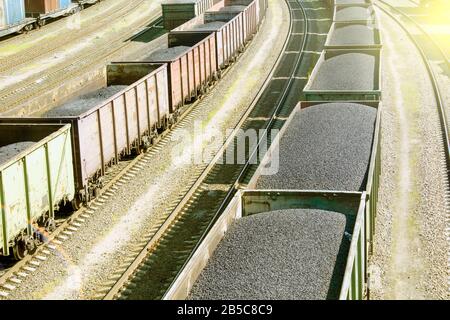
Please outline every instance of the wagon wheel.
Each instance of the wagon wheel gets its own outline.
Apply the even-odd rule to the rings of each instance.
[[[42,27],[46,25],[46,20],[44,19],[39,19],[37,22],[38,26],[41,27]]]
[[[95,189],[94,187],[93,194],[94,198],[96,198],[100,196],[102,192],[101,193],[102,189],[100,187],[96,187]]]
[[[29,32],[29,31],[33,30],[34,27],[33,24],[29,24],[25,26],[24,29],[25,32]]]
[[[82,201],[80,200],[78,196],[74,198],[71,202],[72,208],[74,211],[78,211],[80,209],[82,205]]]
[[[14,257],[16,260],[20,260],[24,259],[27,255],[31,254],[31,255],[35,253],[37,249],[37,245],[32,237],[29,237],[18,240],[13,247],[13,253]]]
[[[56,223],[54,219],[48,219],[45,224],[45,227],[46,231],[51,232],[53,232],[56,228]]]

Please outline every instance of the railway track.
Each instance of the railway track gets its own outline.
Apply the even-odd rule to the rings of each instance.
[[[323,43],[331,21],[324,19],[322,11],[326,11],[325,4],[320,1],[310,2],[294,1],[287,1],[290,11],[290,31],[281,54],[263,86],[246,113],[241,119],[232,134],[169,216],[158,229],[148,236],[149,240],[138,254],[109,288],[102,288],[101,292],[106,292],[103,299],[158,299],[163,298],[210,228],[219,216],[237,190],[246,183],[255,168],[252,163],[258,154],[259,146],[264,147],[266,136],[270,142],[274,137],[269,135],[272,129],[280,129],[300,97],[300,92],[306,81],[310,66],[318,56],[318,50]],[[234,157],[232,164],[222,164],[220,159],[226,159],[227,150],[236,149],[236,134],[239,129],[264,130],[255,149],[247,148],[245,162],[239,165]],[[320,41],[312,41],[311,37],[319,37]]]
[[[104,178],[104,186],[99,196],[87,205],[72,213],[66,218],[60,218],[57,222],[57,228],[50,234],[45,235],[44,243],[31,255],[26,256],[23,260],[19,261],[8,260],[0,262],[0,298],[8,298],[10,292],[14,291],[26,278],[32,275],[51,254],[55,254],[60,251],[59,247],[85,223],[89,223],[88,221],[91,215],[101,206],[114,196],[119,187],[128,182],[145,166],[159,149],[159,142],[162,141],[170,134],[171,130],[166,130],[158,136],[153,145],[148,152],[140,154],[134,157],[123,159],[117,164],[109,168]],[[177,124],[181,124],[195,114],[195,107],[204,100],[201,94],[196,101],[181,108]],[[230,66],[221,73],[225,76],[231,69]],[[158,19],[154,24],[159,24],[162,19]],[[200,170],[205,169],[202,165]]]
[[[440,123],[440,127],[442,134],[441,140],[442,148],[442,156],[446,158],[443,164],[442,172],[446,173],[445,179],[447,187],[446,194],[446,215],[447,217],[446,238],[450,241],[448,221],[450,221],[450,210],[448,200],[450,196],[450,186],[449,182],[450,168],[450,144],[448,115],[449,111],[443,96],[443,90],[447,89],[439,81],[438,75],[433,67],[433,62],[440,61],[448,69],[449,63],[445,53],[434,40],[423,28],[418,22],[402,11],[383,0],[378,0],[373,4],[385,13],[397,23],[401,29],[403,29],[417,49],[423,59],[432,87],[438,109]],[[447,289],[450,291],[450,287]]]
[[[86,70],[94,70],[95,66],[101,62],[105,62],[110,57],[126,47],[130,39],[135,38],[144,33],[155,29],[161,22],[162,18],[156,13],[154,16],[140,20],[136,25],[117,37],[112,41],[100,47],[94,47],[89,50],[84,50],[82,54],[73,59],[67,59],[62,65],[57,65],[45,72],[45,75],[37,74],[20,83],[12,88],[10,87],[0,90],[0,113],[7,115],[16,115],[26,113],[21,108],[35,97],[44,92],[48,92],[69,79],[72,79],[85,74]],[[137,34],[135,30],[140,30]]]
[[[144,2],[141,0],[139,1],[129,1],[126,5],[118,7],[107,15],[102,15],[101,18],[86,26],[81,29],[75,30],[70,30],[65,38],[60,36],[51,41],[42,41],[38,48],[34,47],[29,48],[14,54],[3,57],[0,60],[0,73],[8,72],[11,69],[16,68],[44,55],[49,55],[63,46],[77,41],[81,37],[95,32],[128,13],[136,8]],[[2,47],[5,44],[1,43]]]

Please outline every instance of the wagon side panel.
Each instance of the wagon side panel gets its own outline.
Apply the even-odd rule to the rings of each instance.
[[[4,203],[3,203],[6,221],[6,239],[8,242],[14,239],[21,231],[27,227],[28,223],[27,213],[26,198],[24,179],[24,170],[22,161],[16,161],[16,162],[4,170],[2,172]],[[42,194],[46,196],[46,189],[42,188]]]
[[[67,200],[69,201],[73,199],[75,194],[72,162],[72,151],[70,135],[70,131],[68,130],[55,138],[49,141],[47,146],[48,150],[48,158],[47,158],[50,175],[51,187],[49,191],[54,205],[58,204],[60,201]]]

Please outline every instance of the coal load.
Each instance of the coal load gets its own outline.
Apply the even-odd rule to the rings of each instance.
[[[96,90],[85,95],[81,96],[74,100],[68,102],[47,112],[44,116],[47,117],[70,116],[78,116],[100,104],[117,93],[127,88],[127,85],[113,85]]]
[[[358,24],[350,24],[352,25],[341,26],[337,26],[334,30],[331,38],[330,45],[371,45],[375,44],[375,36],[374,29],[366,25]]]
[[[226,234],[191,290],[189,299],[243,299],[337,299],[343,278],[350,241],[343,233],[351,232],[354,217],[335,212],[309,209],[290,209],[262,213],[244,217],[236,221]]]
[[[216,21],[215,22],[211,22],[203,24],[193,26],[191,30],[197,31],[201,31],[206,30],[206,31],[211,30],[217,30],[224,26],[226,23],[227,22]]]
[[[257,189],[286,189],[321,190],[364,191],[366,186],[376,119],[377,109],[358,104],[342,102],[344,103],[327,103],[309,107],[298,111],[281,139],[279,149],[279,172],[273,175],[265,175],[260,177],[257,182]]]
[[[186,46],[175,46],[175,47],[160,49],[156,51],[155,51],[146,58],[143,60],[154,61],[170,61],[175,59],[186,52],[191,49],[190,47]]]
[[[345,7],[341,8],[336,11],[336,21],[360,21],[371,20],[373,17],[373,13],[372,15],[373,9],[370,8],[372,7],[355,6],[353,7]]]
[[[35,142],[25,141],[24,142],[20,142],[7,145],[0,147],[0,164],[2,164],[13,158],[30,147],[35,144]]]
[[[375,74],[376,63],[374,54],[358,53],[345,53],[330,57],[325,59],[318,70],[311,84],[310,90],[334,90],[345,91],[349,90],[354,91],[369,91],[374,90],[376,85]]]

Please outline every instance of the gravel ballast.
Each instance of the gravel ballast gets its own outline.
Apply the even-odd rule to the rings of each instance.
[[[146,58],[143,60],[156,61],[165,61],[172,60],[178,57],[182,54],[190,50],[190,47],[186,46],[176,46],[176,47],[160,49],[152,53]]]
[[[344,53],[332,57],[326,58],[321,64],[315,76],[312,80],[310,90],[341,90],[370,91],[376,89],[375,72],[376,63],[374,55],[363,53]]]
[[[360,24],[352,24],[343,26],[337,25],[334,29],[332,35],[330,39],[330,45],[375,45],[375,34],[374,29],[366,25]]]
[[[262,176],[258,179],[257,189],[289,189],[361,191],[365,189],[373,139],[377,109],[353,103],[329,103],[314,106],[298,111],[281,139],[279,149],[279,170],[277,174]]]
[[[96,90],[80,97],[75,100],[71,101],[53,109],[44,114],[45,117],[70,116],[78,116],[89,110],[119,92],[123,90],[128,87],[125,85],[113,85]]]
[[[339,8],[336,12],[336,21],[344,21],[371,20],[374,18],[372,12],[374,11],[369,8],[361,6],[356,6],[352,7],[343,7]]]
[[[11,159],[28,148],[35,144],[37,142],[23,141],[25,142],[21,142],[15,143],[0,147],[0,164],[2,164],[7,161]]]
[[[256,214],[237,220],[228,231],[195,284],[190,294],[191,299],[331,299],[337,299],[342,281],[350,242],[344,235],[346,225],[354,225],[346,220],[352,219],[343,214],[329,211],[304,209],[288,209]]]

